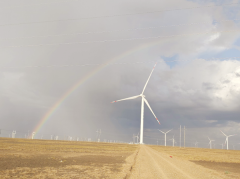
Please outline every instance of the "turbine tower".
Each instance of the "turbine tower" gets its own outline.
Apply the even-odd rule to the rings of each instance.
[[[135,99],[139,97],[143,98],[142,99],[141,104],[141,117],[140,132],[140,144],[143,144],[143,133],[144,117],[144,101],[152,113],[153,115],[156,119],[159,124],[160,124],[159,120],[157,118],[151,108],[148,102],[145,98],[145,95],[143,94],[150,78],[154,70],[154,67],[155,69],[157,63],[156,63],[153,68],[151,72],[149,77],[148,78],[146,83],[141,94],[136,96],[131,97],[118,100],[112,102],[110,103],[120,102],[118,101],[128,100]]]
[[[226,137],[225,145],[227,142],[227,151],[228,149],[228,137],[234,136],[235,134],[234,135],[230,135],[228,136],[220,130]]]
[[[176,142],[174,138],[174,135],[172,139],[169,139],[173,141],[173,148],[174,146],[174,145]]]
[[[137,136],[136,135],[137,140],[137,144],[138,144],[139,136],[139,132]]]
[[[17,131],[13,131],[12,134],[12,138],[15,138],[16,132]]]
[[[139,136],[139,132],[135,137],[133,133],[134,144],[135,142],[135,138],[137,138],[137,143],[138,145]]]
[[[198,148],[198,143],[200,143],[196,141],[194,144],[196,149],[197,146]]]
[[[222,150],[223,148],[223,147],[225,144],[219,144],[222,145]]]
[[[163,131],[159,130],[161,132],[164,134],[165,134],[165,147],[166,145],[166,134],[172,130],[173,129],[170,130],[165,133]]]
[[[215,140],[211,140],[208,136],[208,138],[210,142],[209,141],[210,147],[211,150],[212,148],[212,141],[213,141]]]

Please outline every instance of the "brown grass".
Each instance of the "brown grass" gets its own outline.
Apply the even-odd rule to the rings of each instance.
[[[85,142],[54,141],[41,140],[19,139],[0,138],[0,178],[123,178],[127,171],[127,165],[126,159],[137,150],[137,145],[119,144],[107,143]]]
[[[236,163],[240,163],[240,151],[236,150],[226,150],[214,149],[196,148],[184,148],[164,146],[150,146],[155,150],[168,153],[170,155],[178,157],[185,160],[198,161],[202,161],[219,162]]]

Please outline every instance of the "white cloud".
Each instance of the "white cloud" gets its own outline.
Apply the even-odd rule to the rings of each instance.
[[[196,106],[200,103],[209,109],[216,110],[236,110],[239,105],[237,102],[240,96],[240,83],[239,76],[237,75],[240,69],[240,62],[235,60],[221,61],[208,61],[200,59],[197,59],[183,66],[177,66],[176,68],[161,72],[159,78],[160,76],[159,84],[163,84],[164,88],[168,91],[168,95],[160,91],[158,95],[162,96],[166,99],[170,97],[171,101],[175,101],[179,105]],[[169,79],[163,76],[168,72]]]

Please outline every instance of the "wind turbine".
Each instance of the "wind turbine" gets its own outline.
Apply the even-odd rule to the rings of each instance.
[[[32,138],[33,140],[36,133],[34,132],[32,132]]]
[[[198,147],[198,143],[200,143],[196,141],[194,144],[195,144],[195,148]]]
[[[139,136],[139,132],[137,136],[135,136],[137,139],[137,143],[138,145]]]
[[[165,133],[163,131],[159,130],[161,132],[164,134],[165,134],[165,147],[166,145],[166,134],[172,130],[173,129],[170,130]]]
[[[226,144],[221,143],[223,144],[219,144],[222,145],[222,150],[223,148],[223,146]]]
[[[16,132],[17,131],[13,131],[12,134],[12,138],[15,138]]]
[[[136,144],[138,144],[139,134],[138,132],[138,135],[135,136],[133,133],[133,144],[135,144],[135,139],[136,137],[137,139],[137,143]]]
[[[174,143],[176,143],[174,137],[174,135],[172,139],[169,139],[173,141],[173,146],[174,148]]]
[[[141,106],[141,117],[140,132],[140,144],[143,144],[143,133],[144,117],[144,101],[152,113],[153,115],[156,119],[159,124],[160,124],[159,120],[157,118],[151,108],[148,102],[145,98],[145,95],[143,94],[150,78],[154,70],[154,67],[155,69],[157,63],[156,63],[153,68],[151,72],[149,77],[148,78],[146,83],[141,94],[136,96],[131,97],[118,100],[112,102],[110,103],[120,102],[118,101],[128,100],[135,99],[139,97],[143,98],[142,99]]]
[[[210,147],[210,149],[212,149],[212,145],[211,144],[213,143],[211,142],[216,140],[212,140],[208,137],[208,138],[210,142],[209,141]]]
[[[228,149],[228,137],[234,136],[235,134],[234,135],[230,135],[228,136],[220,130],[226,137],[225,145],[227,142],[227,151]]]
[[[101,129],[96,131],[97,135],[96,134],[97,142],[100,142]]]

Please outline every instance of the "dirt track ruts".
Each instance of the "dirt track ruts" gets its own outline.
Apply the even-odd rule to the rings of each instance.
[[[173,156],[172,157],[172,158],[168,155],[164,153],[159,152],[145,145],[141,145],[139,151],[139,152],[134,165],[132,169],[131,173],[128,178],[131,179],[148,179],[152,178],[157,179],[157,178],[166,179],[216,179],[226,178],[222,175],[221,175],[215,171],[211,170],[195,164],[192,162],[185,160],[179,159]]]

